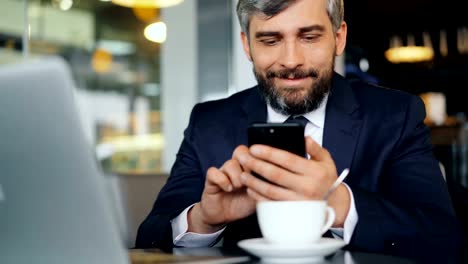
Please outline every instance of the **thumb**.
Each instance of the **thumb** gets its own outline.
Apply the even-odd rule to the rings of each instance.
[[[310,156],[312,160],[315,160],[320,161],[324,159],[325,159],[326,151],[315,141],[310,137],[308,137],[310,136],[306,137],[306,150],[307,152]]]

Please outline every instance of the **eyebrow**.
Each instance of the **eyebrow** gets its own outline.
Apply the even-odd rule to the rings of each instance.
[[[259,31],[261,32],[256,32],[255,37],[257,38],[268,37],[272,37],[280,35],[280,32],[276,31]]]
[[[324,32],[325,31],[325,27],[321,25],[312,25],[310,26],[299,28],[298,33],[301,34],[314,31]],[[273,37],[281,35],[282,34],[278,31],[260,31],[255,33],[255,38],[269,37]]]
[[[298,31],[300,34],[309,32],[314,31],[324,32],[325,31],[325,27],[321,25],[312,25],[310,26],[304,27],[299,29]]]

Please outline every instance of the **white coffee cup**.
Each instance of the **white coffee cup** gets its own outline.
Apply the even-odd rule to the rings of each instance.
[[[319,240],[322,235],[331,227],[335,219],[335,213],[333,209],[327,205],[326,201],[318,200],[311,200],[307,201],[262,201],[257,203],[257,215],[262,235],[267,242],[278,244],[300,244],[313,243]]]

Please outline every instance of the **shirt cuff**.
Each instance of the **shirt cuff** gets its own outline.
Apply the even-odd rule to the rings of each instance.
[[[211,234],[202,234],[190,232],[187,232],[188,228],[188,222],[187,218],[188,212],[195,204],[188,207],[182,212],[178,216],[171,220],[173,244],[180,247],[206,247],[214,245],[219,235],[223,232],[225,228]]]
[[[330,229],[334,237],[341,237],[348,245],[350,241],[353,233],[358,221],[358,215],[356,210],[354,198],[353,193],[349,186],[345,183],[343,183],[347,188],[350,194],[350,206],[349,211],[344,223],[344,228],[332,228]]]

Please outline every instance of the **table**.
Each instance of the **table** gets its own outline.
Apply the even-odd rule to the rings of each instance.
[[[163,252],[156,249],[146,250],[130,250],[132,264],[147,264],[170,263],[243,263],[265,263],[254,256],[249,255],[245,252],[239,249],[209,248],[176,248],[171,252]],[[363,263],[394,264],[403,264],[418,263],[410,259],[401,258],[393,256],[375,254],[371,253],[344,251],[346,250],[339,250],[334,254],[325,258],[324,261],[314,263],[333,264],[356,264]]]

